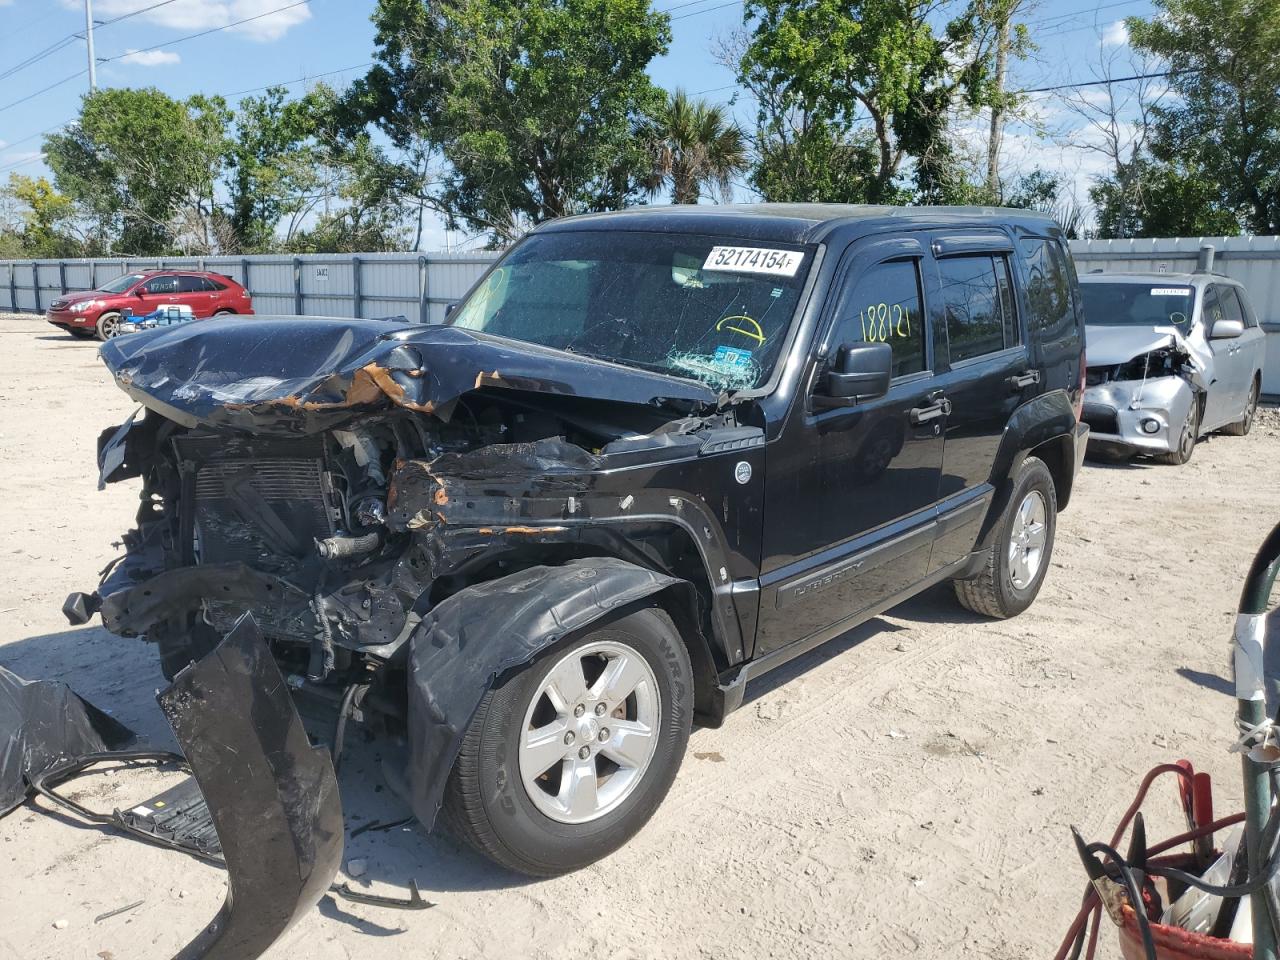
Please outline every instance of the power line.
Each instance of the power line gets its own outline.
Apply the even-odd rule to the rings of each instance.
[[[169,4],[175,2],[175,0],[161,0],[150,5],[115,17],[104,21],[99,21],[97,25],[103,27],[111,25],[151,11]]]
[[[0,106],[0,112],[5,111],[28,101],[48,91],[86,74],[88,69],[84,68],[57,81],[33,93],[6,104]]]
[[[122,59],[128,56],[154,51],[163,47],[170,46],[209,35],[267,17],[287,10],[306,5],[311,0],[298,0],[294,2],[254,16],[241,19],[227,24],[177,38],[168,40],[154,45],[105,58],[100,58],[98,62],[107,63]]]
[[[1106,86],[1119,83],[1150,79],[1166,78],[1183,74],[1201,72],[1201,68],[1189,68],[1181,70],[1171,70],[1139,74],[1122,77],[1069,83],[1050,86],[1012,91],[1020,94],[1039,93],[1098,86]]]
[[[717,5],[699,10],[689,12],[670,18],[672,22],[734,6],[742,5],[743,0],[729,0],[729,2],[721,3]]]
[[[316,74],[309,74],[292,80],[282,81],[244,90],[232,92],[224,95],[229,98],[262,91],[278,86],[287,86],[293,84],[335,75],[358,69],[362,69],[373,65],[373,60],[363,63]]]

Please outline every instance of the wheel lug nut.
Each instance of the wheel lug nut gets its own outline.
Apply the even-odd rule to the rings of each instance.
[[[571,731],[567,731],[564,736],[564,743],[568,745],[573,743],[575,739],[575,734]]]
[[[609,739],[610,735],[608,728],[601,728],[598,735],[598,740],[601,742],[605,742]]]
[[[578,753],[579,758],[584,760],[589,758],[590,754],[590,748],[586,746],[583,746]]]
[[[604,702],[600,702],[595,705],[594,711],[597,716],[602,716],[607,712],[607,706]]]
[[[581,703],[574,708],[574,717],[582,717],[585,712],[585,708]]]

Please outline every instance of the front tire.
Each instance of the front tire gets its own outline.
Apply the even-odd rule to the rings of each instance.
[[[1201,419],[1201,407],[1198,399],[1193,398],[1188,414],[1182,426],[1174,449],[1167,453],[1158,455],[1159,461],[1172,465],[1182,465],[1188,462],[1193,457],[1195,446],[1199,438]]]
[[[1223,428],[1223,433],[1236,436],[1245,436],[1251,431],[1256,415],[1260,399],[1260,378],[1255,377],[1252,383],[1248,400],[1242,419]]]
[[[468,729],[447,785],[442,815],[450,830],[479,852],[510,870],[532,876],[553,876],[582,868],[617,850],[644,826],[668,791],[683,757],[692,725],[693,681],[688,652],[668,615],[653,606],[636,611],[550,650],[529,666],[499,682],[484,698]]]
[[[1044,462],[1036,457],[1026,457],[1015,475],[1013,492],[992,536],[992,542],[986,550],[981,571],[974,579],[954,581],[957,599],[965,608],[982,615],[1002,619],[1017,615],[1031,605],[1039,591],[1050,564],[1056,529],[1056,491],[1052,476]]]
[[[96,325],[96,338],[104,342],[117,336],[120,332],[121,316],[118,312],[109,311],[102,314],[99,318]]]

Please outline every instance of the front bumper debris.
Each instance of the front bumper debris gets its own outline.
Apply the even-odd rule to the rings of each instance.
[[[1083,419],[1090,427],[1089,445],[1094,448],[1134,454],[1153,454],[1168,453],[1177,449],[1181,430],[1196,399],[1194,389],[1187,380],[1179,376],[1166,376],[1142,381],[1116,381],[1087,388],[1085,392]]]
[[[177,955],[177,960],[239,960],[259,956],[305,912],[314,907],[329,888],[343,858],[344,826],[337,781],[327,750],[312,746],[281,674],[252,616],[246,614],[210,655],[181,671],[158,699],[206,801],[228,871],[228,890],[224,905],[212,922]]]

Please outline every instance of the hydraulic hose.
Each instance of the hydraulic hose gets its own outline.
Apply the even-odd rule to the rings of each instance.
[[[340,559],[366,555],[377,550],[383,542],[383,531],[379,528],[366,533],[348,536],[336,536],[316,541],[318,554],[325,559]]]

